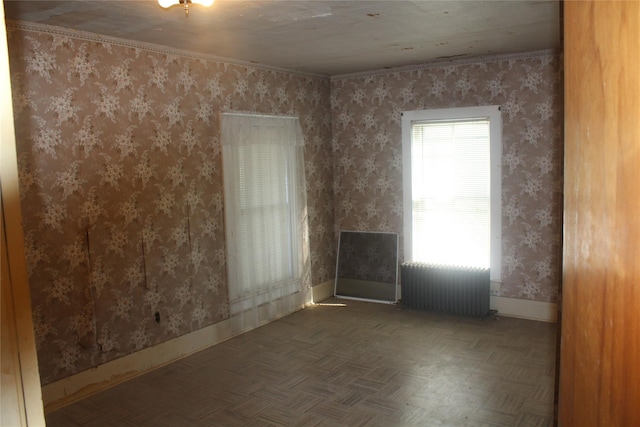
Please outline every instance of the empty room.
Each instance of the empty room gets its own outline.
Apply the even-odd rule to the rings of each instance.
[[[2,64],[2,425],[101,426],[209,426],[254,425],[469,426],[634,425],[640,416],[633,402],[640,398],[639,271],[640,203],[634,193],[639,177],[639,87],[636,79],[640,3],[531,1],[248,1],[5,1]]]

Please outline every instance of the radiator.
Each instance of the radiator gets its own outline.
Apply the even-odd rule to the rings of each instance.
[[[463,268],[433,265],[413,262],[408,262],[401,265],[401,299],[403,307],[414,309],[421,309],[468,316],[484,317],[490,313],[490,282],[489,269]]]

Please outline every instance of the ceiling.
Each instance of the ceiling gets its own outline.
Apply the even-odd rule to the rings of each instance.
[[[448,59],[517,53],[560,48],[560,5],[558,0],[477,1],[385,0],[217,0],[211,8],[192,5],[187,19],[180,5],[164,10],[155,0],[139,1],[117,0],[96,1],[5,0],[5,16],[10,19],[47,24],[109,36],[160,45],[208,55],[320,75],[341,75]]]

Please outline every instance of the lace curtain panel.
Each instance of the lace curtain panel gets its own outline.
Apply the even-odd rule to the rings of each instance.
[[[227,259],[230,308],[231,313],[257,325],[295,311],[307,302],[310,274],[308,242],[306,196],[303,150],[304,140],[298,119],[294,117],[269,116],[235,113],[223,113],[221,117],[221,132],[222,136]]]

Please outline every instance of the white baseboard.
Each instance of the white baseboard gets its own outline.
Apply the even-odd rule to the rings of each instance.
[[[55,382],[42,386],[42,393],[45,412],[49,412],[113,386],[207,348],[259,326],[245,322],[242,318],[234,317],[229,319],[154,346],[106,363]],[[555,322],[557,317],[557,304],[535,301],[491,296],[491,309],[498,310],[498,315],[550,322]],[[334,282],[328,281],[312,287],[313,301],[319,302],[333,296]]]
[[[497,310],[499,315],[509,317],[514,317],[554,323],[557,321],[557,304],[553,303],[496,296],[490,296],[490,309]],[[334,295],[334,281],[328,281],[312,287],[313,301],[320,302]],[[498,291],[500,290],[499,282],[492,283],[492,291]],[[398,287],[399,295],[402,288]]]
[[[490,309],[498,311],[498,315],[509,317],[523,318],[525,319],[555,323],[557,320],[557,304],[545,302],[494,296],[490,296]]]
[[[312,299],[314,303],[320,302],[329,298],[333,296],[334,292],[335,283],[332,279],[331,281],[327,281],[319,284],[312,287]]]
[[[106,389],[205,349],[260,326],[275,318],[263,321],[259,325],[254,321],[249,321],[241,315],[231,318],[159,344],[105,363],[96,367],[65,378],[42,387],[42,395],[46,414],[50,412]],[[304,308],[300,305],[297,309]],[[255,320],[255,315],[250,317]]]

